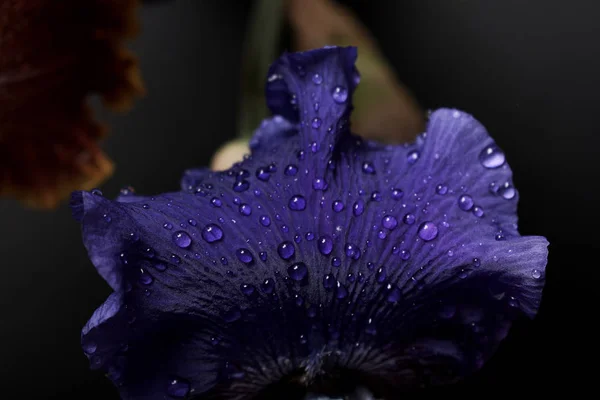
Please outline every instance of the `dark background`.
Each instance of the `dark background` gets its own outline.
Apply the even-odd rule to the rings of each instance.
[[[586,360],[595,360],[592,323],[597,319],[595,288],[598,263],[598,173],[600,66],[600,1],[475,0],[347,1],[373,32],[404,83],[408,85],[425,108],[447,106],[465,109],[483,122],[508,156],[521,196],[519,212],[521,233],[545,235],[551,242],[547,284],[539,317],[532,323],[519,323],[489,365],[465,384],[442,393],[485,397],[530,393],[580,392],[591,383],[593,367]],[[133,184],[138,192],[154,193],[177,189],[181,172],[188,167],[207,164],[214,149],[235,135],[242,42],[250,2],[235,0],[150,1],[141,12],[144,32],[131,46],[138,53],[149,94],[125,117],[103,115],[113,128],[104,148],[117,164],[116,174],[102,188],[106,195],[115,196],[122,185]],[[114,388],[100,373],[90,372],[79,344],[80,329],[110,291],[87,259],[78,228],[65,205],[55,212],[28,211],[12,201],[2,200],[0,204],[0,384],[3,398],[78,399],[118,399]]]

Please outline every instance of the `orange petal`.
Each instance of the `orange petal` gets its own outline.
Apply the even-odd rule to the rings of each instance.
[[[139,0],[2,0],[0,4],[0,195],[15,197],[30,205],[43,208],[54,208],[75,189],[89,189],[98,185],[112,173],[114,167],[98,146],[98,141],[106,134],[106,129],[95,119],[87,102],[90,95],[99,94],[106,106],[118,111],[126,111],[144,90],[135,57],[124,48],[124,42],[139,31],[136,15]]]
[[[367,29],[350,10],[330,0],[287,0],[287,15],[292,28],[295,50],[306,50],[330,45],[351,46],[358,46],[358,57],[356,65],[361,75],[361,82],[357,87],[354,97],[354,111],[352,117],[353,132],[368,138],[388,142],[406,142],[411,140],[424,130],[425,115],[409,91],[396,78],[394,72],[387,62]]]

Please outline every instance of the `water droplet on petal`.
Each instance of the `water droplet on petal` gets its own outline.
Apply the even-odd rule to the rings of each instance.
[[[420,155],[420,154],[417,150],[413,150],[407,154],[407,162],[412,165],[413,164],[419,159]]]
[[[404,193],[401,189],[395,188],[393,188],[391,192],[391,195],[392,199],[397,200],[401,199],[403,197]]]
[[[203,229],[201,235],[204,240],[209,243],[211,243],[222,240],[222,239],[224,235],[222,230],[218,225],[214,224],[207,224]]]
[[[536,269],[535,268],[532,272],[532,277],[535,279],[540,279],[542,274],[540,270]]]
[[[341,212],[344,208],[344,205],[342,201],[338,200],[337,200],[332,203],[332,207],[333,211],[337,212]]]
[[[346,298],[348,295],[348,291],[346,287],[338,281],[336,283],[336,298],[341,299]]]
[[[479,218],[483,217],[484,215],[484,213],[483,209],[479,206],[474,206],[472,211],[475,216]]]
[[[190,238],[189,234],[184,231],[177,231],[172,236],[174,243],[178,246],[182,248],[187,248],[191,245],[192,241],[191,236]]]
[[[262,291],[267,294],[271,294],[274,290],[275,285],[275,281],[271,278],[266,278],[261,285],[261,291]]]
[[[374,174],[375,172],[375,168],[372,162],[366,161],[362,164],[362,171],[367,174]]]
[[[353,212],[354,216],[358,216],[357,217],[363,214],[364,210],[364,201],[360,199],[356,201],[353,206]]]
[[[408,225],[411,225],[415,223],[416,218],[413,214],[409,213],[403,217],[403,222]]]
[[[211,205],[213,205],[215,207],[221,207],[222,205],[222,201],[216,197],[211,199]]]
[[[239,248],[241,249],[236,250],[236,255],[239,260],[245,264],[249,264],[253,263],[254,259],[252,255],[249,250],[244,248]]]
[[[444,195],[448,192],[448,188],[446,185],[440,184],[436,186],[436,193],[440,195]]]
[[[317,117],[316,117],[312,120],[311,125],[313,129],[319,129],[322,123],[321,119]]]
[[[289,164],[284,170],[284,174],[288,176],[294,176],[297,174],[298,170],[297,166],[292,164]]]
[[[323,79],[321,75],[317,73],[315,73],[312,77],[312,82],[317,85],[320,85],[322,83]]]
[[[270,177],[270,172],[268,168],[263,167],[256,169],[256,176],[259,180],[264,181],[268,181]]]
[[[315,178],[313,181],[313,189],[316,190],[326,190],[328,186],[327,182],[322,178]]]
[[[191,385],[188,381],[178,378],[173,378],[169,380],[166,391],[168,396],[175,398],[185,398],[189,394]]]
[[[261,215],[259,219],[260,224],[266,227],[270,226],[271,222],[270,218],[268,216],[264,215]]]
[[[323,286],[326,290],[330,290],[333,289],[336,283],[336,280],[334,275],[330,273],[331,274],[326,274],[323,278]]]
[[[392,230],[396,228],[398,224],[397,219],[393,216],[387,215],[383,217],[382,222],[382,226],[386,228],[387,229]]]
[[[400,255],[401,259],[405,261],[409,259],[410,259],[411,255],[409,250],[404,249],[400,251]]]
[[[241,284],[240,287],[241,292],[245,295],[248,296],[252,296],[255,292],[255,288],[253,285],[249,284]]]
[[[505,156],[503,151],[496,146],[497,145],[492,144],[484,148],[479,155],[479,159],[481,163],[485,168],[492,169],[497,168],[501,166],[505,163]]]
[[[306,207],[306,201],[304,197],[300,195],[295,195],[290,198],[289,202],[289,206],[290,210],[297,211],[301,211],[305,209]]]
[[[279,244],[277,250],[280,257],[285,260],[288,260],[292,258],[295,252],[295,250],[294,246],[291,242],[287,241],[286,241]]]
[[[507,200],[509,200],[513,199],[516,195],[516,191],[514,187],[507,182],[499,188],[497,192],[500,196]]]
[[[431,221],[427,221],[422,223],[419,227],[418,232],[418,236],[425,241],[430,241],[434,239],[438,236],[438,229],[436,225],[432,222]]]
[[[347,89],[341,86],[337,86],[333,89],[332,96],[333,98],[336,103],[340,104],[345,103],[348,97],[348,93]]]
[[[239,211],[241,215],[247,216],[251,215],[252,211],[252,209],[250,205],[244,203],[239,205]]]
[[[474,204],[473,198],[469,195],[463,195],[459,197],[458,202],[458,206],[461,210],[465,211],[469,211],[473,208]]]
[[[398,287],[394,285],[388,284],[386,288],[387,292],[387,301],[393,303],[394,303],[398,302],[401,298],[401,291]]]
[[[333,239],[329,236],[323,236],[318,239],[318,248],[320,252],[324,255],[328,255],[332,252],[333,248]]]
[[[288,269],[288,274],[292,280],[300,282],[301,281],[307,276],[308,270],[305,264],[301,262],[291,265]]]
[[[236,181],[233,186],[233,190],[236,192],[242,192],[247,190],[250,186],[249,182],[245,180],[239,180],[241,181]]]

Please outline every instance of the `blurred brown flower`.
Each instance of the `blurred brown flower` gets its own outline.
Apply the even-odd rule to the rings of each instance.
[[[134,56],[124,48],[124,42],[135,35],[139,29],[136,17],[138,0],[2,0],[0,4],[0,195],[15,197],[30,205],[43,208],[53,208],[74,189],[89,189],[99,184],[112,173],[113,165],[98,146],[98,140],[106,134],[106,128],[95,119],[87,101],[91,94],[99,95],[106,106],[116,111],[126,111],[132,104],[135,97],[144,94],[144,89]]]

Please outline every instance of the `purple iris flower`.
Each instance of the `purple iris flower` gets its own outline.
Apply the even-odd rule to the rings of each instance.
[[[354,65],[357,49],[330,47],[307,52],[284,54],[269,70],[266,87],[267,103],[275,116],[261,124],[251,142],[251,154],[227,171],[188,170],[182,179],[182,191],[146,197],[129,194],[110,201],[97,191],[73,193],[73,214],[82,225],[83,241],[98,272],[114,291],[82,330],[82,346],[93,368],[105,371],[125,399],[252,399],[278,385],[297,385],[317,392],[335,380],[376,382],[369,390],[396,393],[416,387],[451,383],[479,369],[499,345],[515,318],[536,315],[543,287],[548,243],[544,237],[520,236],[517,227],[517,194],[505,156],[478,121],[464,112],[441,108],[430,115],[426,131],[412,144],[395,146],[372,143],[351,134],[349,123],[353,92],[360,79]]]

